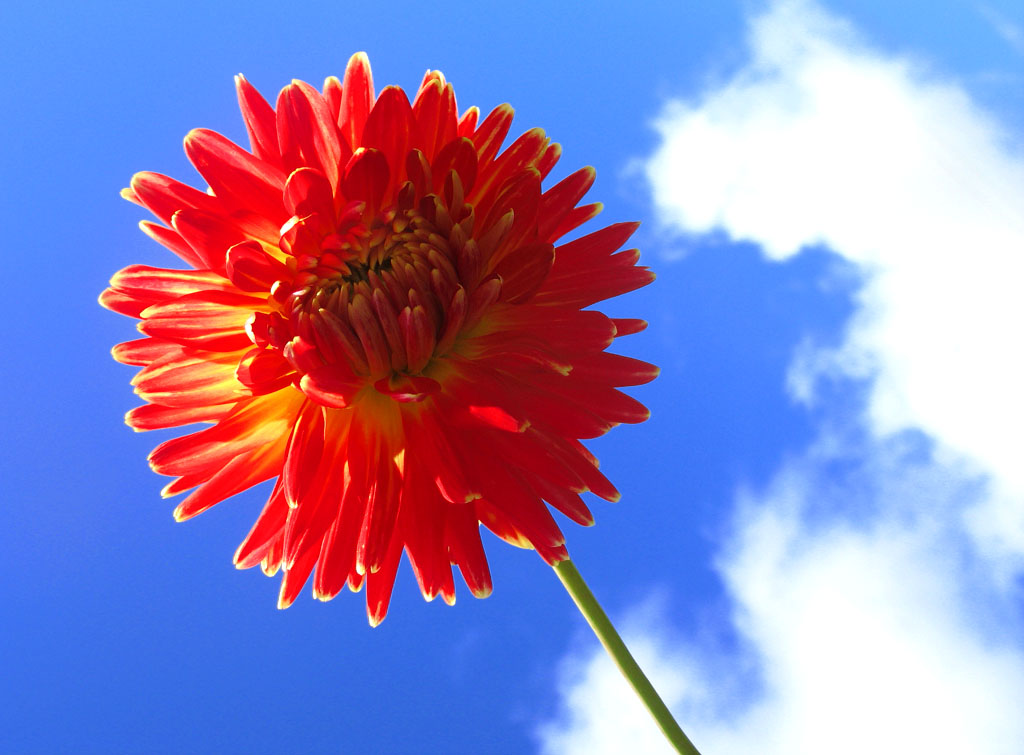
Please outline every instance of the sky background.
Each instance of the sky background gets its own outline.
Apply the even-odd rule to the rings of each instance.
[[[553,180],[589,163],[599,176],[587,199],[606,204],[598,223],[644,220],[635,240],[659,278],[654,285],[600,307],[609,314],[649,319],[649,331],[616,343],[616,350],[661,365],[661,378],[632,392],[653,410],[647,424],[621,427],[590,445],[624,496],[617,505],[594,501],[595,528],[565,527],[571,555],[704,755],[875,752],[1018,754],[1024,749],[1024,368],[1022,349],[1024,254],[1024,12],[1017,2],[792,2],[424,4],[134,4],[8,3],[0,12],[0,60],[5,74],[0,218],[6,237],[0,261],[10,305],[1,362],[0,551],[8,565],[0,579],[0,752],[661,752],[664,745],[539,557],[485,536],[496,590],[482,602],[461,589],[456,606],[424,602],[403,563],[387,621],[370,630],[361,594],[319,604],[305,592],[287,612],[275,609],[278,580],[234,569],[230,558],[270,491],[258,488],[177,525],[144,456],[169,433],[132,434],[120,417],[138,402],[109,348],[134,336],[133,322],[95,304],[110,275],[129,263],[171,266],[174,258],[135,228],[146,213],[117,197],[135,171],[152,169],[196,184],[180,142],[192,127],[209,127],[244,142],[231,76],[241,71],[269,98],[294,77],[319,85],[359,49],[369,53],[376,83],[414,91],[427,67],[445,71],[462,106],[515,106],[514,135],[538,125],[565,148]]]

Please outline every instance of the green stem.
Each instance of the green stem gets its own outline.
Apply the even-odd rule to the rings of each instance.
[[[686,755],[701,755],[685,734],[631,654],[623,641],[571,560],[567,559],[554,565],[554,570],[599,640],[643,702],[666,737],[678,753]]]

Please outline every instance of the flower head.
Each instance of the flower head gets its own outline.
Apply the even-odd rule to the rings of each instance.
[[[541,185],[561,153],[539,128],[527,132],[502,151],[513,110],[503,104],[479,123],[476,107],[458,115],[453,89],[440,72],[428,72],[411,105],[402,89],[389,86],[375,97],[368,60],[360,53],[350,60],[343,82],[329,77],[322,92],[299,80],[284,88],[272,108],[242,76],[235,83],[252,149],[245,150],[215,132],[197,128],[185,138],[186,153],[210,188],[203,192],[153,172],[138,173],[122,195],[150,210],[163,224],[144,221],[141,228],[195,269],[179,270],[132,265],[117,273],[99,301],[114,311],[138,318],[143,338],[115,346],[115,360],[143,367],[132,382],[146,404],[127,413],[126,422],[137,431],[209,422],[212,426],[160,444],[148,457],[154,471],[177,478],[163,489],[165,497],[192,490],[174,512],[183,521],[262,481],[277,478],[270,499],[234,557],[237,567],[283,573],[278,605],[289,606],[312,574],[314,596],[323,600],[366,584],[370,623],[384,619],[401,553],[406,552],[424,597],[454,601],[453,563],[475,596],[490,594],[491,580],[479,533],[480,523],[510,543],[535,549],[550,564],[567,558],[564,538],[547,505],[586,526],[594,520],[579,494],[588,490],[610,501],[619,497],[579,439],[598,437],[617,423],[643,421],[649,412],[615,387],[651,381],[658,371],[644,362],[604,352],[615,338],[644,328],[640,320],[614,319],[584,308],[652,281],[636,250],[618,251],[637,226],[619,223],[556,247],[559,239],[599,213],[600,204],[577,205],[595,178],[592,168],[581,169],[545,191]]]

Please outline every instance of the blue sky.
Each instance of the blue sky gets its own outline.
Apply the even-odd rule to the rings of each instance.
[[[358,50],[368,51],[377,83],[415,88],[427,67],[445,71],[463,106],[513,103],[517,133],[539,124],[565,149],[554,179],[589,163],[599,176],[588,198],[606,204],[602,222],[644,220],[635,239],[660,277],[654,285],[601,307],[614,315],[645,317],[652,325],[618,350],[663,366],[660,379],[632,392],[653,410],[647,424],[619,428],[590,445],[624,496],[617,505],[594,501],[595,528],[566,527],[571,555],[613,618],[622,623],[687,730],[705,753],[910,752],[1015,753],[1024,739],[1024,501],[1019,284],[1024,268],[1024,16],[1014,2],[655,3],[564,5],[464,6],[308,4],[299,12],[276,5],[25,5],[0,11],[8,109],[0,165],[9,323],[3,365],[0,545],[9,565],[0,584],[0,750],[18,752],[585,752],[658,751],[659,738],[603,659],[555,577],[537,556],[488,539],[495,594],[479,602],[462,589],[455,607],[423,603],[407,565],[400,569],[390,614],[381,627],[369,629],[360,595],[321,604],[304,594],[291,609],[276,610],[277,581],[232,568],[231,556],[269,491],[254,490],[178,525],[144,456],[166,434],[133,434],[120,419],[137,401],[108,348],[133,336],[133,324],[94,303],[112,272],[130,263],[172,265],[172,257],[135,228],[144,214],[116,194],[139,169],[196,181],[180,139],[198,125],[244,140],[230,76],[241,71],[268,96],[295,77],[319,84]]]

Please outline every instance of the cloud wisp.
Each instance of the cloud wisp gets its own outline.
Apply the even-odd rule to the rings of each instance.
[[[640,634],[698,745],[718,753],[971,752],[987,755],[1015,752],[1024,737],[1024,657],[1018,580],[1024,565],[1024,459],[1024,362],[1019,331],[1024,319],[1024,212],[1024,155],[1020,140],[980,109],[960,85],[933,76],[920,61],[876,53],[851,26],[809,2],[784,1],[749,21],[750,62],[730,80],[690,102],[670,102],[655,124],[662,142],[645,166],[659,218],[667,232],[688,235],[716,232],[761,246],[768,265],[821,245],[852,264],[864,278],[855,310],[838,349],[806,342],[792,360],[789,392],[828,419],[816,445],[778,471],[770,487],[737,495],[734,531],[723,548],[719,564],[742,652],[726,655],[695,640],[681,643],[663,637],[666,614]],[[570,752],[567,742],[614,726],[602,681],[611,668],[595,657],[569,664],[565,716],[543,728],[542,740],[551,752]],[[849,424],[830,413],[822,383],[869,386],[861,417]],[[739,687],[748,693],[725,701]]]

